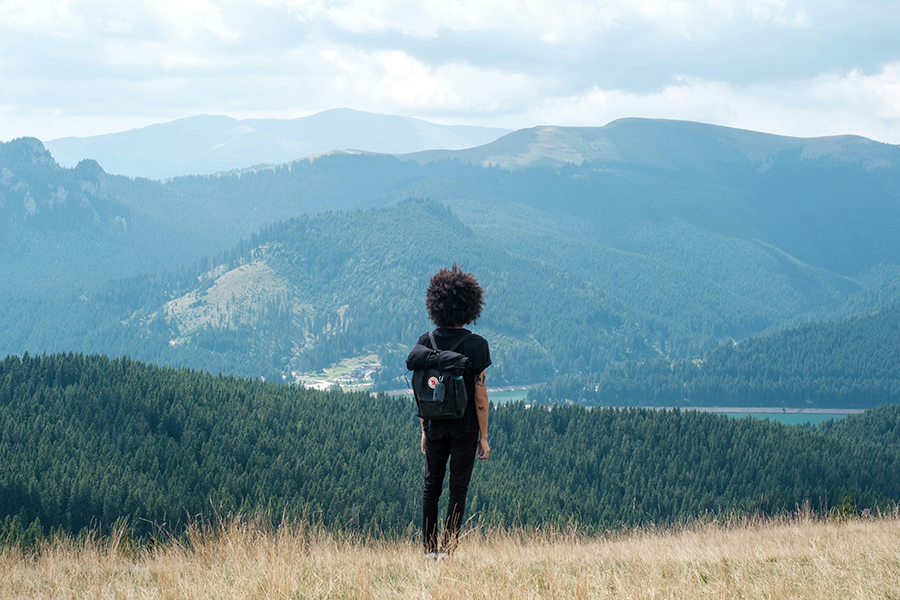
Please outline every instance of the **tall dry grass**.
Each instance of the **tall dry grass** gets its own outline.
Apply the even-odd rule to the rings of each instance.
[[[698,524],[682,528],[631,532],[603,538],[590,538],[571,532],[469,530],[453,559],[442,562],[426,561],[416,540],[392,541],[333,534],[299,525],[274,530],[247,519],[236,519],[216,528],[194,527],[181,539],[142,548],[117,535],[103,540],[57,539],[30,553],[8,549],[0,551],[0,599],[120,599],[427,598],[563,598],[778,598],[841,599],[900,598],[900,516],[840,521],[817,520],[802,514],[790,519],[740,521],[728,524]]]

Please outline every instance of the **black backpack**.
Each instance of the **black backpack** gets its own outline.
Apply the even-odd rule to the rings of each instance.
[[[463,417],[468,401],[463,374],[470,366],[470,358],[454,351],[473,333],[468,332],[453,344],[451,348],[444,350],[438,349],[432,332],[428,332],[430,347],[417,343],[410,352],[406,360],[407,367],[413,374],[411,386],[418,406],[418,416],[425,419],[459,419]]]

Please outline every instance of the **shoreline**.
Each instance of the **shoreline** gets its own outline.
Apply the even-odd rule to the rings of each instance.
[[[708,407],[677,407],[683,411],[691,410],[701,412],[730,413],[779,414],[807,414],[811,415],[830,414],[841,415],[858,414],[863,413],[866,409],[830,408],[797,408],[775,407],[720,407],[716,406]],[[675,407],[664,407],[668,410],[672,410]]]
[[[525,391],[542,384],[538,383],[532,383],[534,384],[491,387],[487,388],[488,393],[495,393],[519,391]],[[381,390],[386,394],[390,396],[413,396],[413,391],[409,388],[400,388],[402,389],[388,390]]]
[[[847,415],[864,413],[867,409],[845,408],[810,408],[764,407],[754,406],[750,407],[730,406],[654,406],[624,405],[613,407],[618,409],[635,408],[640,408],[671,411],[676,408],[682,411],[692,411],[722,414],[773,414],[796,415]],[[527,390],[541,384],[535,384],[489,387],[488,393],[496,393],[520,391]],[[383,391],[388,395],[393,396],[413,396],[413,391],[408,388]],[[595,406],[587,406],[588,410]]]
[[[494,387],[488,387],[488,393],[501,392],[524,391],[528,390],[542,384],[538,383],[531,383],[533,384],[519,385],[506,386]]]

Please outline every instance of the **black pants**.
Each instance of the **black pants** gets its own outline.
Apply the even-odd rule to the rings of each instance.
[[[476,456],[478,433],[463,433],[433,423],[431,428],[425,432],[426,465],[422,503],[424,548],[426,553],[435,552],[441,550],[449,553],[455,548],[464,514],[468,488]],[[442,489],[448,458],[450,466],[449,491],[449,502],[444,529],[440,544],[437,535],[438,505]]]

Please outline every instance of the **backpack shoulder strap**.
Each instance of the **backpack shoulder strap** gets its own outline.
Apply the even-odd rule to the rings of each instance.
[[[454,351],[468,338],[473,335],[472,332],[468,332],[462,336],[453,344],[451,348],[449,348],[450,351]]]
[[[473,335],[472,332],[467,332],[456,341],[447,351],[454,351],[468,338]],[[428,334],[431,345],[432,350],[437,351],[441,351],[438,347],[434,338],[433,331],[429,331]]]
[[[431,343],[431,346],[432,350],[436,352],[440,350],[438,348],[434,338],[433,331],[429,331],[428,334],[429,339]]]

